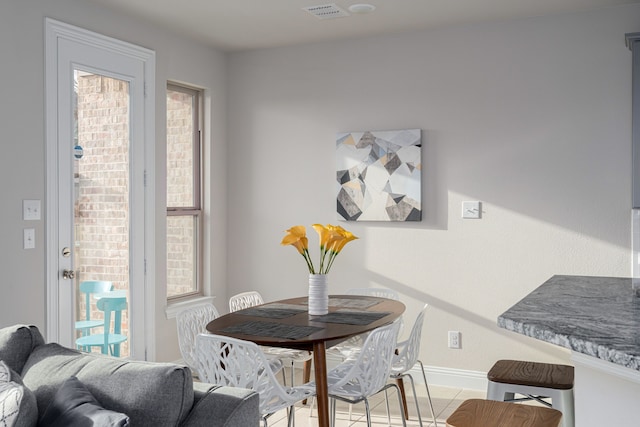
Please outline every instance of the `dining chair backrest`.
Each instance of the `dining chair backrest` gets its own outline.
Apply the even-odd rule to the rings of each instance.
[[[85,294],[85,320],[91,320],[91,294],[102,293],[109,292],[113,290],[113,283],[110,281],[84,281],[80,283],[79,291]]]
[[[269,414],[292,404],[292,398],[301,399],[308,397],[309,393],[296,395],[290,386],[286,391],[277,379],[271,364],[257,345],[253,342],[212,334],[199,334],[196,339],[196,364],[201,380],[209,383],[234,387],[239,387],[253,390],[260,394],[260,411],[262,415]]]
[[[248,291],[246,292],[240,293],[230,297],[229,302],[229,308],[231,312],[234,312],[243,309],[259,305],[264,304],[264,300],[259,292],[255,291]]]
[[[97,301],[97,305],[98,309],[104,312],[104,330],[106,335],[110,334],[111,312],[115,313],[114,318],[114,333],[118,334],[121,333],[121,319],[122,311],[127,309],[126,297],[119,297],[117,298],[102,298]]]
[[[346,291],[346,294],[351,295],[355,295],[372,296],[386,298],[396,300],[400,299],[399,293],[395,290],[384,288],[351,288]]]
[[[410,378],[414,395],[414,399],[416,403],[416,412],[421,426],[422,424],[422,418],[417,396],[411,371],[416,364],[420,365],[427,394],[428,403],[435,426],[437,427],[436,417],[423,363],[419,359],[419,355],[421,344],[421,337],[426,311],[429,305],[425,303],[423,307],[416,317],[409,336],[406,340],[397,343],[392,362],[391,371],[391,378],[401,382],[405,376]],[[406,397],[404,391],[401,391],[405,414],[408,409]]]
[[[387,382],[390,373],[392,357],[396,346],[400,323],[396,321],[388,325],[377,328],[369,333],[355,361],[348,361],[344,364],[350,368],[339,374],[343,377],[335,381],[330,381],[329,394],[333,393],[351,397],[370,396],[381,390]]]
[[[418,314],[412,327],[408,339],[403,344],[398,346],[398,354],[394,354],[392,368],[393,371],[407,371],[413,367],[417,362],[419,357],[421,338],[425,315],[427,308],[430,306],[426,303]]]
[[[400,300],[400,296],[398,292],[394,290],[386,288],[351,288],[346,291],[346,295],[357,295],[378,297],[396,300]],[[348,340],[342,345],[345,346],[358,347],[362,341],[360,337],[356,336]],[[400,334],[402,333],[403,327],[403,321],[404,320],[400,319]]]
[[[104,312],[104,333],[102,334],[103,340],[103,353],[106,354],[110,344],[114,344],[118,341],[123,342],[127,337],[121,336],[122,328],[122,311],[127,309],[127,302],[125,297],[119,297],[117,298],[102,298],[97,301],[97,305],[98,309]],[[113,336],[110,332],[111,315],[114,312],[114,329]],[[114,353],[118,353],[114,355],[119,355],[119,351]]]
[[[219,312],[213,304],[204,304],[185,309],[177,313],[176,320],[179,348],[183,359],[188,366],[193,370],[197,372],[196,367],[196,336],[201,333],[206,333],[206,326],[210,321],[219,317]]]

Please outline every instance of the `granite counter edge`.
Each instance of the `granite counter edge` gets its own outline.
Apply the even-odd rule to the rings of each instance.
[[[598,344],[573,336],[559,333],[546,329],[540,327],[534,324],[529,324],[509,319],[502,315],[498,317],[498,326],[504,329],[559,346],[590,356],[616,364],[631,369],[640,371],[640,358],[603,345]]]

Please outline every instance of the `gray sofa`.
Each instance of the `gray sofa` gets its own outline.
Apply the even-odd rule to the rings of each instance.
[[[16,325],[0,329],[0,358],[16,375],[35,396],[35,405],[26,406],[26,411],[33,412],[36,405],[39,418],[44,413],[59,388],[68,378],[75,376],[104,408],[126,414],[132,427],[145,426],[153,427],[174,426],[186,427],[201,426],[249,427],[259,425],[259,395],[253,391],[194,382],[190,371],[187,367],[173,364],[130,361],[100,355],[84,353],[52,343],[45,344],[42,336],[36,326]]]

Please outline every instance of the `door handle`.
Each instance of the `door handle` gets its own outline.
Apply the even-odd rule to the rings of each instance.
[[[64,269],[62,275],[64,280],[65,279],[74,279],[75,277],[75,271],[71,270],[68,270]]]

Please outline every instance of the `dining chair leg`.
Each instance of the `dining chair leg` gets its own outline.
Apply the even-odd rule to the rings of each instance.
[[[416,409],[420,427],[423,427],[423,424],[421,416],[419,404],[417,395],[415,387],[415,383],[413,379],[412,375],[408,374],[403,375],[403,377],[406,376],[410,379],[411,385],[416,406]],[[405,405],[405,414],[406,420],[409,420],[408,412],[406,412],[407,410]]]
[[[400,391],[402,399],[402,405],[405,415],[405,419],[407,420],[409,419],[408,414],[408,409],[407,405],[405,389],[403,379],[402,377],[396,379],[396,383]]]
[[[306,383],[310,381],[310,380],[312,361],[311,359],[310,359],[303,362],[303,382]]]
[[[371,427],[372,426],[371,421],[371,416],[369,404],[368,399],[365,398],[364,400],[366,416],[367,418],[367,427]]]
[[[385,398],[386,414],[387,414],[388,424],[391,425],[390,412],[389,402],[388,399],[387,388],[384,389]]]
[[[311,369],[311,365],[312,361],[310,358],[309,360],[305,360],[303,363],[303,384],[308,382],[310,381]],[[304,399],[302,402],[303,406],[307,404],[307,399]]]
[[[282,374],[283,386],[287,387],[286,374],[286,368],[283,366],[281,370]],[[291,408],[289,407],[287,407],[286,412],[288,417],[290,416]],[[265,425],[266,423],[266,417],[265,419]],[[292,381],[293,381],[293,377],[292,376]],[[293,385],[293,383],[292,382],[292,387]]]
[[[434,423],[434,427],[437,427],[437,423],[436,416],[434,411],[431,397],[423,364],[420,360],[416,361],[420,364],[427,393],[428,400],[430,408]]]
[[[330,400],[330,409],[329,407],[330,415],[330,427],[334,427],[335,425],[336,411],[336,399],[332,398]]]
[[[288,422],[288,427],[295,427],[295,409],[293,405],[288,408],[288,418],[287,416]]]
[[[406,422],[404,411],[402,408],[402,398],[399,387],[396,387],[398,386],[394,384],[390,385],[395,388],[398,399],[399,406],[401,410],[404,413],[402,413],[400,418],[401,418],[403,425],[403,427],[407,427]],[[386,389],[385,392],[386,394]]]

